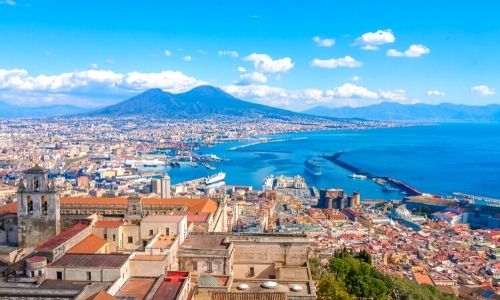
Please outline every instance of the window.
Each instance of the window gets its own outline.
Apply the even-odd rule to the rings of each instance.
[[[249,272],[249,276],[253,277],[254,275],[255,277],[255,268],[254,267],[250,267]]]
[[[57,271],[56,274],[57,281],[58,280],[62,280],[63,279],[62,272],[61,271]]]
[[[169,227],[166,227],[166,236],[169,236]]]
[[[129,236],[128,237],[128,243],[133,243],[133,237]]]
[[[193,261],[192,264],[193,270],[196,271],[197,269],[197,261]]]
[[[92,276],[91,272],[86,272],[86,275],[87,281],[91,281],[92,280]]]
[[[116,241],[116,236],[114,233],[112,236],[112,240],[115,241]]]
[[[48,203],[47,198],[45,195],[41,197],[41,201],[42,211],[44,215],[48,215]]]
[[[212,267],[212,262],[210,261],[208,262],[207,263],[207,272],[212,272],[213,270],[212,269],[213,265]]]
[[[107,234],[104,234],[104,239],[107,240]]]
[[[152,236],[154,235],[152,234],[154,234],[152,229],[150,230],[149,231],[149,235]]]

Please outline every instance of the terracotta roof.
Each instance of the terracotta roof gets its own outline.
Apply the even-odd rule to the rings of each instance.
[[[187,221],[191,223],[192,222],[197,223],[202,222],[206,222],[208,218],[209,214],[207,213],[200,213],[198,214],[188,213],[187,217]]]
[[[109,205],[117,205],[126,207],[128,202],[127,198],[102,197],[101,197],[64,197],[60,199],[61,205],[104,205],[102,206]]]
[[[125,297],[133,297],[137,300],[141,300],[144,299],[155,282],[155,278],[129,278],[123,285],[115,296],[120,297],[118,298]]]
[[[89,253],[95,253],[108,243],[107,242],[107,241],[98,236],[94,234],[90,234],[90,235],[77,244],[68,251],[66,252],[69,253],[82,253],[80,254]]]
[[[188,208],[188,213],[214,213],[217,211],[218,205],[214,200],[206,198],[198,198],[200,199],[192,198],[172,198],[168,199],[156,198],[143,198],[140,202],[144,205],[186,205]]]
[[[78,223],[64,231],[38,246],[36,249],[41,252],[50,252],[52,251],[66,242],[91,225],[86,224]]]
[[[81,267],[90,268],[120,268],[129,258],[129,254],[66,254],[59,259],[51,264],[50,267],[56,267],[77,268]]]
[[[12,202],[0,207],[0,213],[17,213],[17,202]]]
[[[104,291],[101,291],[89,297],[85,300],[116,300],[117,298],[111,295]]]
[[[98,221],[93,225],[97,228],[105,228],[103,227],[112,228],[117,228],[123,225],[124,223],[123,221],[107,220],[102,220]]]
[[[414,272],[413,275],[415,279],[415,281],[419,284],[427,284],[433,286],[434,284],[430,276],[427,274],[420,272]]]

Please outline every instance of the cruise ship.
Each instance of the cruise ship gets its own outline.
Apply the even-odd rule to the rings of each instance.
[[[209,176],[205,178],[205,183],[206,185],[210,185],[215,184],[224,180],[226,176],[226,173],[222,172],[219,172],[219,173]]]
[[[313,175],[318,176],[322,175],[321,174],[321,169],[318,163],[314,160],[307,160],[304,162],[305,168],[305,170]]]

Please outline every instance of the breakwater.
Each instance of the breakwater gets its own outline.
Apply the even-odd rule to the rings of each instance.
[[[341,151],[336,153],[332,155],[323,155],[323,158],[328,160],[337,165],[355,174],[364,175],[371,179],[379,180],[383,180],[387,184],[393,187],[405,192],[409,196],[415,196],[424,194],[420,190],[400,180],[385,176],[379,176],[360,169],[350,164],[345,162],[340,159],[341,155],[345,152]]]

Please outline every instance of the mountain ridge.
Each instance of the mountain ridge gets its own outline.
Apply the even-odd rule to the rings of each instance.
[[[43,118],[61,116],[83,113],[90,110],[89,109],[76,106],[72,105],[60,104],[40,106],[33,107],[13,105],[3,101],[0,101],[0,118],[6,119],[13,118]]]
[[[500,121],[500,104],[490,104],[482,106],[449,103],[431,104],[417,103],[419,104],[404,104],[393,102],[381,102],[383,103],[360,107],[350,107],[346,106],[337,108],[331,108],[323,106],[317,106],[307,110],[303,111],[303,113],[326,117],[343,118],[359,118],[371,120],[386,121],[416,121],[469,122],[477,122],[482,121],[487,122],[491,121],[496,122]]]
[[[176,94],[170,93],[157,88],[147,90],[130,98],[110,106],[84,114],[90,116],[123,116],[146,115],[158,117],[168,117],[173,118],[194,117],[211,115],[252,116],[280,117],[301,116],[311,118],[319,118],[316,116],[307,116],[302,113],[299,113],[242,100],[233,96],[219,88],[207,85],[202,85],[185,92]]]

